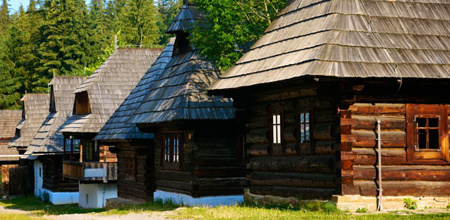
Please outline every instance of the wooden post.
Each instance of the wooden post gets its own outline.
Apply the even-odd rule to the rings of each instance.
[[[378,207],[378,211],[382,211],[382,175],[381,177],[382,173],[381,156],[381,122],[378,118],[377,122],[378,136],[378,170],[379,188],[379,192]]]
[[[66,156],[66,137],[64,137],[63,152],[63,162],[65,160]]]

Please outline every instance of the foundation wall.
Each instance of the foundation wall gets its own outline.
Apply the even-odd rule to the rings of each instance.
[[[417,200],[417,209],[434,208],[445,208],[449,205],[450,197],[422,197],[400,196],[383,196],[382,203],[383,210],[406,210],[404,198],[408,198],[410,201]],[[336,205],[338,209],[354,212],[359,208],[365,208],[369,211],[377,211],[377,197],[373,197],[356,195],[346,195],[344,196],[333,196],[332,200]]]

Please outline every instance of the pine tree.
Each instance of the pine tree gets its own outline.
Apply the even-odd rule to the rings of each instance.
[[[169,41],[170,35],[166,34],[165,32],[169,26],[172,22],[174,18],[179,12],[181,8],[183,1],[181,0],[158,0],[157,17],[157,23],[159,36],[158,43],[160,45],[165,45]]]
[[[54,0],[50,2],[46,2],[45,22],[40,31],[42,38],[40,45],[39,53],[41,61],[35,76],[35,86],[38,87],[46,86],[53,74],[62,75],[67,75],[82,74],[84,66],[86,62],[86,51],[88,39],[87,26],[87,8],[84,0]]]
[[[120,38],[123,43],[134,45],[141,45],[152,46],[156,44],[158,37],[158,29],[156,23],[156,9],[153,0],[128,0],[122,12],[119,16],[121,19],[120,28],[121,26],[121,33]]]
[[[88,24],[89,26],[88,31],[90,31],[89,36],[89,47],[88,49],[89,59],[87,59],[87,63],[94,63],[95,61],[108,46],[113,40],[114,31],[108,30],[108,18],[106,14],[106,8],[103,0],[91,0],[89,10],[89,17]]]
[[[19,91],[20,87],[20,79],[13,77],[14,63],[11,59],[11,51],[10,47],[11,37],[10,35],[11,19],[9,12],[7,0],[3,0],[0,9],[0,109],[20,109],[20,103],[19,101],[21,96]]]

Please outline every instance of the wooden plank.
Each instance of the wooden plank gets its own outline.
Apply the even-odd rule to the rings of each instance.
[[[439,182],[435,181],[431,182],[423,181],[383,181],[383,196],[441,196],[450,196],[450,182],[447,181],[443,182]],[[376,196],[378,193],[377,188],[377,184],[373,181],[354,181],[354,187],[355,191],[358,191],[360,195],[365,196]]]
[[[366,115],[381,114],[385,115],[392,114],[390,115],[399,114],[405,114],[405,110],[406,108],[405,104],[392,104],[378,103],[374,105],[370,104],[361,103],[352,104],[349,108],[350,111],[352,111],[352,115],[364,114]]]
[[[341,141],[345,143],[346,142],[351,142],[353,147],[368,147],[372,148],[377,146],[377,138],[376,140],[377,134],[373,131],[361,131],[353,131],[351,135],[341,135]],[[397,147],[402,148],[406,147],[406,133],[403,131],[382,131],[381,134],[382,138],[381,141],[382,147],[390,147],[392,148]]]
[[[330,188],[337,187],[337,181],[335,175],[312,174],[294,173],[285,173],[263,172],[252,172],[248,178],[251,186],[280,186],[301,187],[324,188]]]
[[[382,166],[382,179],[388,181],[392,180],[401,181],[411,180],[418,181],[450,181],[450,167],[421,166]],[[373,166],[355,166],[352,173],[355,180],[376,180],[378,173],[378,169]]]
[[[335,155],[317,155],[315,156],[300,156],[278,157],[258,157],[252,158],[248,165],[248,169],[255,171],[262,171],[271,172],[275,171],[286,172],[313,173],[335,173],[335,166],[334,168],[335,161]]]
[[[388,129],[391,130],[405,130],[406,128],[405,121],[405,117],[403,116],[391,117],[382,117],[370,115],[363,115],[365,116],[359,115],[357,115],[352,118],[342,118],[341,121],[341,127],[344,126],[350,126],[354,130],[358,130],[362,129],[367,130],[373,130],[377,129],[377,120],[381,120],[381,129],[384,130]],[[342,133],[345,134],[347,133]]]
[[[269,195],[285,197],[293,197],[301,199],[318,199],[331,200],[332,195],[337,194],[337,188],[315,188],[293,187],[271,186],[250,186],[250,193],[258,195]]]
[[[341,152],[341,160],[353,160],[354,165],[377,165],[377,151],[373,149],[354,149],[350,152]],[[382,159],[382,165],[399,165],[406,164],[406,153],[405,149],[382,149],[381,155]]]

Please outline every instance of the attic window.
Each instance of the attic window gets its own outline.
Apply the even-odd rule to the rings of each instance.
[[[446,163],[449,162],[448,145],[449,145],[448,138],[448,109],[446,105],[426,105],[408,104],[406,108],[407,130],[407,149],[408,161],[413,162],[430,162],[435,163],[439,161]]]
[[[189,35],[188,33],[178,33],[175,41],[173,55],[179,55],[184,54],[191,50],[190,44],[188,39]]]
[[[85,90],[85,92],[81,92],[76,94],[75,101],[75,111],[74,113],[79,115],[80,114],[87,114],[91,113],[91,109],[89,99],[88,94]]]

